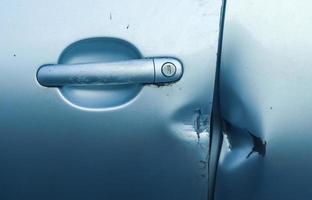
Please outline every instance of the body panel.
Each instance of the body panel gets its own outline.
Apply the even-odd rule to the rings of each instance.
[[[311,2],[306,0],[270,1],[266,0],[256,1],[239,0],[235,1],[228,1],[225,22],[221,72],[221,104],[223,117],[232,127],[226,135],[222,152],[217,180],[217,199],[225,200],[230,199],[250,200],[289,199],[311,199],[310,181],[312,177],[310,170],[312,166],[311,158],[312,150],[311,120],[312,116],[312,107],[311,82],[312,78],[311,65],[312,32],[311,25],[312,18],[311,9]],[[266,143],[266,154],[262,155],[256,152],[250,153],[254,147],[252,139],[248,131]]]
[[[190,0],[176,1],[121,1],[58,1],[3,1],[0,10],[1,37],[0,60],[0,110],[0,199],[6,200],[11,199],[142,199],[205,199],[207,192],[207,171],[206,167],[209,121],[215,72],[221,2],[216,0],[194,1]],[[130,43],[138,49],[142,57],[167,56],[178,58],[184,65],[184,75],[177,83],[167,86],[146,85],[136,89],[133,97],[119,104],[105,104],[105,108],[73,102],[66,97],[66,91],[41,86],[36,79],[36,72],[41,65],[49,63],[55,64],[63,60],[61,55],[65,48],[78,41],[101,37],[121,39]]]

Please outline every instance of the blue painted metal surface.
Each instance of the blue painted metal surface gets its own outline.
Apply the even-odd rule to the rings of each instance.
[[[120,0],[110,1],[28,1],[12,1],[2,0],[0,9],[1,43],[0,54],[0,193],[0,200],[19,199],[56,199],[61,200],[78,199],[205,199],[207,192],[207,170],[206,166],[209,122],[215,71],[221,1],[217,0],[207,0],[195,1],[191,0],[151,1],[134,0],[130,2]],[[120,60],[156,56],[168,56],[178,58],[184,65],[184,76],[177,83],[166,86],[148,86],[138,85],[104,88],[45,88],[36,81],[36,72],[42,64]],[[128,42],[132,50],[113,51],[122,48],[111,46],[113,53],[102,47],[102,40],[97,41],[99,46],[79,43],[78,50],[63,56],[64,49],[74,43],[89,38],[118,38]]]
[[[312,106],[311,79],[312,75],[311,66],[311,50],[312,46],[311,27],[312,16],[311,11],[311,1],[305,0],[298,1],[294,0],[283,1],[279,0],[237,0],[228,2],[225,23],[224,42],[222,55],[221,78],[221,98],[222,114],[229,123],[224,144],[217,181],[217,200],[233,199],[246,200],[266,200],[279,199],[288,200],[295,199],[306,200],[311,199],[312,193],[310,188],[312,161],[312,139],[311,130]],[[256,152],[250,152],[254,147],[253,139],[256,136],[262,140],[263,147],[266,141],[266,152],[264,157]],[[250,136],[249,131],[254,137]]]

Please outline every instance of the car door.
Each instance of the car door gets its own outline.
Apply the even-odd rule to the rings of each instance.
[[[234,1],[228,1],[225,19],[220,84],[222,114],[227,123],[227,129],[220,160],[217,178],[216,195],[216,200],[229,200],[233,199],[246,200],[270,200],[275,199],[290,200],[294,199],[307,200],[311,199],[312,193],[310,184],[312,177],[312,144],[311,133],[312,103],[311,83],[312,73],[311,69],[312,27],[311,1],[307,0],[298,1],[294,0],[277,0],[273,1],[267,0],[257,1],[238,0]]]
[[[67,1],[34,1],[2,0],[0,10],[1,35],[0,40],[0,121],[0,200],[27,199],[55,199],[59,200],[82,199],[205,199],[207,194],[207,176],[208,134],[217,58],[220,14],[221,0],[176,0],[164,1],[154,0],[144,1],[140,0],[126,1],[121,0]]]

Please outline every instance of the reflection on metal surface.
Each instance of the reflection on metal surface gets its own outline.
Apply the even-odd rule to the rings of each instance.
[[[228,2],[223,45],[221,75],[221,105],[223,117],[232,125],[233,129],[225,138],[221,155],[217,179],[216,200],[271,200],[280,199],[287,200],[300,199],[304,200],[311,199],[312,193],[310,188],[312,161],[312,142],[311,130],[312,106],[311,79],[312,75],[311,66],[312,30],[311,25],[312,15],[310,11],[312,3],[308,0],[297,1],[293,0],[263,0],[259,1],[237,0]],[[261,144],[260,152],[263,156],[254,152],[246,159],[254,147],[253,135]],[[253,136],[249,134],[247,130],[251,132]]]
[[[1,104],[0,143],[0,182],[1,188],[0,199],[64,200],[73,199],[77,200],[98,199],[201,200],[207,198],[207,170],[200,161],[206,161],[208,149],[208,132],[201,132],[199,142],[194,128],[195,110],[199,108],[203,115],[210,115],[218,39],[221,0],[172,0],[168,1],[152,0],[147,1],[133,0],[125,6],[125,0],[66,1],[62,0],[44,1],[31,0],[27,1],[3,0],[0,9],[1,38],[0,57],[2,61],[0,77]],[[105,52],[110,50],[114,52],[113,61],[122,58],[137,59],[155,56],[159,57],[166,56],[177,58],[183,63],[185,73],[179,81],[165,87],[133,85],[133,88],[105,88],[106,94],[101,93],[102,88],[94,87],[88,89],[65,87],[59,90],[55,88],[46,88],[39,85],[35,76],[38,66],[44,63],[69,63],[106,61],[110,59]],[[93,49],[91,54],[73,47],[72,52],[58,60],[61,51],[73,42],[96,37],[113,37],[132,42],[141,52],[119,46],[119,51],[99,41],[90,41],[84,44]],[[188,126],[184,125],[185,118],[189,122]],[[182,129],[190,128],[189,132]]]

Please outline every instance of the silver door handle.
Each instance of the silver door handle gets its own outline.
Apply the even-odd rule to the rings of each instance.
[[[147,84],[168,83],[177,81],[182,77],[183,69],[181,62],[174,58],[145,58],[147,59],[142,59],[123,61],[108,63],[96,63],[74,64],[65,64],[45,65],[39,68],[37,72],[37,79],[40,84],[47,87],[57,87],[67,85],[87,85],[116,84],[125,84],[138,83]]]

